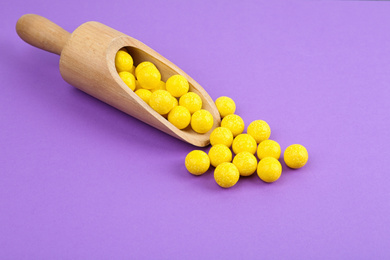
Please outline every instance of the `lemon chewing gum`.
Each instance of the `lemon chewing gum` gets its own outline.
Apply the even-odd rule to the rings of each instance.
[[[60,72],[65,81],[92,96],[144,122],[176,138],[200,147],[209,145],[210,132],[220,124],[220,115],[213,101],[206,91],[194,80],[182,70],[152,49],[141,42],[131,37],[98,22],[86,22],[70,33],[43,17],[32,14],[27,14],[18,19],[16,26],[16,30],[19,36],[26,42],[41,49],[60,55]],[[180,75],[186,78],[189,84],[189,90],[199,95],[202,101],[203,109],[209,111],[213,119],[212,130],[205,133],[197,133],[189,127],[181,130],[176,127],[154,110],[132,91],[133,83],[131,79],[131,88],[121,79],[115,66],[115,58],[118,51],[124,47],[133,59],[133,64],[137,65],[142,62],[147,61],[152,62],[161,73],[161,80],[165,81],[173,75]],[[146,87],[155,87],[151,85]]]

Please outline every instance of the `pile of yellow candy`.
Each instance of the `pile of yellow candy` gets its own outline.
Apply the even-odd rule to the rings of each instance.
[[[220,97],[215,102],[222,119],[221,126],[214,129],[210,136],[210,142],[212,146],[207,154],[200,150],[195,150],[189,153],[185,159],[185,165],[188,171],[195,175],[201,175],[207,171],[211,165],[215,167],[214,178],[217,184],[224,188],[229,188],[235,185],[238,181],[240,176],[250,176],[256,171],[260,179],[265,182],[270,183],[275,182],[281,175],[282,171],[282,167],[279,161],[281,153],[281,147],[275,140],[269,140],[271,130],[268,124],[262,120],[253,121],[247,128],[247,133],[243,133],[245,128],[245,124],[241,117],[235,114],[236,105],[232,99],[227,97]],[[307,163],[308,157],[308,152],[304,146],[298,144],[294,144],[287,147],[284,152],[284,160],[287,166],[294,169],[301,168]],[[233,152],[235,155],[233,159]]]
[[[199,95],[193,92],[189,92],[189,84],[186,78],[181,75],[173,75],[165,82],[161,80],[161,74],[157,67],[149,61],[145,61],[135,66],[132,57],[124,47],[116,53],[115,62],[116,69],[120,77],[130,89],[159,114],[167,118],[167,120],[179,129],[185,129],[190,125],[195,132],[203,134],[207,132],[212,128],[214,121],[210,112],[202,108],[202,100]]]

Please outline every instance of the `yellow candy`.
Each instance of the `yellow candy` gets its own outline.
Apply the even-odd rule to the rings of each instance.
[[[222,118],[223,118],[228,115],[233,114],[235,113],[236,107],[235,103],[231,98],[224,96],[223,97],[219,97],[215,102],[215,104]]]
[[[269,126],[265,121],[261,120],[258,120],[251,122],[247,129],[247,133],[251,135],[255,139],[257,143],[259,143],[269,138],[271,134],[271,130]]]
[[[266,157],[272,157],[276,159],[279,159],[281,153],[281,149],[279,144],[275,141],[271,140],[263,140],[258,146],[257,151],[257,155],[259,159],[262,159]]]
[[[170,122],[179,129],[183,129],[187,127],[189,124],[191,120],[191,115],[187,108],[180,106],[176,106],[169,112],[168,117],[168,121]]]
[[[150,90],[153,92],[155,92],[157,90],[166,90],[165,83],[163,81],[159,81],[161,82],[157,85],[159,86],[153,89]]]
[[[200,150],[196,150],[192,151],[186,156],[185,161],[185,165],[188,171],[192,174],[197,175],[201,175],[204,173],[208,170],[210,165],[210,161],[208,155],[204,152]]]
[[[224,162],[231,162],[232,158],[232,153],[230,149],[224,145],[220,144],[218,144],[216,145],[211,147],[209,151],[208,155],[210,159],[211,165],[213,165],[215,167]]]
[[[235,185],[238,181],[240,176],[239,172],[237,168],[234,164],[226,162],[223,163],[217,166],[214,172],[214,178],[217,183],[220,187],[227,188],[229,188]]]
[[[130,72],[133,66],[133,60],[130,54],[123,50],[119,50],[116,54],[115,59],[115,65],[118,72],[126,71]]]
[[[186,107],[190,112],[192,114],[202,108],[202,101],[200,97],[200,96],[193,92],[188,92],[180,97],[179,102],[180,105]]]
[[[308,153],[305,147],[299,144],[293,144],[286,148],[285,152],[284,153],[284,160],[287,166],[294,169],[300,168],[304,166],[307,163],[308,159]]]
[[[157,90],[151,94],[149,101],[149,104],[152,108],[153,109],[159,113],[159,114],[164,115],[170,112],[174,105],[174,102],[171,95],[168,91],[162,90]]]
[[[236,136],[234,140],[233,139],[232,148],[234,153],[237,154],[246,151],[251,153],[252,154],[256,154],[257,144],[253,137],[248,134],[241,134],[237,136]]]
[[[256,170],[257,166],[257,161],[256,157],[252,154],[248,152],[244,151],[244,152],[239,153],[235,156],[233,160],[233,164],[237,167],[241,176],[249,176],[253,174]]]
[[[134,75],[129,72],[125,71],[119,72],[119,74],[120,77],[130,89],[134,91],[136,87],[135,79]]]
[[[270,183],[275,181],[278,180],[281,175],[282,171],[282,167],[279,161],[276,159],[272,157],[266,157],[261,160],[260,161],[257,168],[257,173],[260,179],[266,182]]]
[[[135,77],[135,67],[134,64],[129,72],[133,74]]]
[[[135,90],[142,89],[142,88],[139,83],[138,80],[135,80],[135,86],[136,86]]]
[[[189,91],[189,84],[186,78],[180,75],[172,75],[166,82],[166,89],[175,97],[180,97]]]
[[[229,147],[232,145],[233,139],[233,135],[229,129],[224,127],[218,127],[214,129],[210,135],[210,142],[212,146],[219,144],[222,144],[228,147]]]
[[[158,69],[154,66],[145,66],[138,71],[138,74],[137,79],[142,88],[149,89],[157,88],[160,84],[161,79],[161,75]]]
[[[245,127],[244,122],[240,116],[233,114],[234,115],[229,115],[223,118],[221,124],[222,127],[225,127],[229,129],[232,133],[234,137],[242,133],[243,132]]]
[[[191,122],[191,126],[194,131],[201,134],[208,132],[212,127],[214,123],[213,117],[209,111],[202,109],[197,111],[192,115]]]
[[[178,102],[178,100],[174,97],[172,95],[173,107],[173,108],[179,105]]]
[[[144,89],[139,89],[134,92],[142,99],[142,100],[148,104],[149,104],[149,100],[152,93],[148,90]]]
[[[143,62],[142,62],[136,66],[138,67],[135,68],[135,72],[134,72],[136,77],[138,78],[138,74],[141,69],[145,67],[150,66],[154,67],[156,66],[152,63],[147,61]]]

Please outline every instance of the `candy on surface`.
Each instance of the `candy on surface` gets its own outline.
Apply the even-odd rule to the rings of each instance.
[[[174,100],[173,102],[172,96],[168,91],[162,90],[157,90],[151,94],[149,101],[149,105],[157,112],[162,115],[164,115],[170,112],[174,105]]]
[[[133,66],[133,60],[130,54],[123,50],[119,50],[116,54],[115,59],[115,66],[118,72],[126,71],[130,72]]]
[[[183,129],[187,127],[189,124],[191,120],[191,115],[187,108],[180,106],[176,106],[169,112],[168,117],[168,121],[170,122],[179,129]]]
[[[242,133],[243,132],[245,127],[244,122],[240,116],[233,114],[232,115],[228,115],[222,119],[221,124],[222,127],[225,127],[229,129],[232,133],[234,137]]]
[[[191,174],[196,175],[201,175],[206,172],[209,168],[210,164],[210,161],[208,155],[204,152],[200,150],[196,150],[192,151],[186,156],[185,161],[185,165],[187,169]]]
[[[191,126],[194,131],[201,134],[208,132],[212,127],[214,123],[213,117],[209,111],[202,109],[197,111],[192,115],[191,122]]]
[[[135,78],[133,74],[129,72],[125,71],[119,72],[119,74],[120,77],[130,89],[134,91],[136,87]]]
[[[261,159],[259,163],[258,162],[257,173],[260,179],[266,182],[270,183],[275,181],[278,180],[281,175],[282,171],[282,167],[279,161],[276,159],[272,157],[266,157],[262,159]]]
[[[257,161],[256,157],[252,154],[248,152],[244,151],[245,152],[238,153],[233,159],[233,163],[237,168],[238,169],[241,176],[249,176],[253,174],[256,171],[257,167]]]
[[[210,159],[210,162],[212,166],[216,167],[220,164],[224,162],[231,162],[232,160],[232,153],[230,149],[224,145],[220,144],[213,146],[209,149],[208,155]]]
[[[148,66],[152,66],[154,67],[156,66],[152,63],[147,61],[143,62],[140,63],[140,65],[139,63],[135,69],[135,73],[134,71],[136,78],[138,78],[138,74],[141,69]]]
[[[199,95],[193,92],[188,92],[180,97],[179,101],[179,105],[186,107],[190,112],[192,114],[202,108],[202,101]]]
[[[160,84],[161,79],[161,75],[158,69],[154,66],[145,66],[139,70],[138,73],[137,79],[142,88],[149,89],[157,88]]]
[[[303,146],[299,144],[294,144],[287,147],[284,153],[284,160],[287,166],[294,169],[297,169],[302,167],[307,163],[308,159],[308,154],[307,149]]]
[[[258,146],[257,151],[257,155],[259,159],[262,159],[266,157],[272,157],[276,159],[279,159],[281,154],[281,150],[280,146],[276,141],[267,139],[261,142]]]
[[[221,117],[223,118],[228,115],[233,114],[235,113],[236,107],[235,102],[231,98],[224,96],[223,96],[216,99],[215,104],[219,112]]]
[[[257,144],[255,140],[251,135],[247,134],[240,134],[234,138],[232,145],[233,152],[236,154],[246,151],[251,153],[252,154],[256,154]]]
[[[265,121],[261,120],[256,120],[252,122],[251,122],[247,129],[247,133],[251,135],[255,139],[257,143],[259,143],[265,140],[269,139],[269,138],[271,134],[271,130],[269,126]]]
[[[152,93],[148,90],[144,89],[139,89],[135,91],[135,95],[136,93],[142,100],[148,104],[149,104],[149,100]]]
[[[210,142],[212,146],[219,144],[222,144],[228,147],[229,147],[232,145],[233,139],[233,135],[229,129],[225,127],[217,127],[211,132],[210,137]]]
[[[217,166],[214,172],[214,178],[216,182],[220,187],[225,188],[229,188],[233,186],[238,182],[240,175],[240,174],[237,168],[234,164],[228,162],[224,162]]]
[[[166,82],[166,88],[172,95],[173,96],[178,98],[187,93],[189,89],[189,84],[187,80],[184,76],[180,75],[172,75]]]
[[[157,90],[166,90],[165,83],[166,82],[161,81],[160,82],[156,88],[152,89],[151,88],[151,92],[155,92]]]

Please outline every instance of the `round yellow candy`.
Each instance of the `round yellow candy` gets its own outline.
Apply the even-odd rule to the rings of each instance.
[[[118,72],[126,71],[130,72],[133,66],[133,60],[130,54],[123,50],[119,50],[116,54],[115,59],[115,65]]]
[[[134,75],[132,73],[125,71],[119,72],[119,74],[120,77],[130,89],[134,91],[136,87],[136,84]]]
[[[147,89],[152,89],[157,88],[160,84],[161,79],[161,75],[158,69],[154,66],[145,66],[138,71],[138,74],[137,79],[142,88]]]
[[[251,153],[252,154],[256,154],[257,144],[253,137],[248,134],[240,134],[234,138],[232,145],[233,152],[236,154],[246,151]]]
[[[164,115],[170,112],[174,105],[174,100],[173,102],[172,96],[168,91],[162,90],[157,90],[151,94],[149,101],[149,105],[157,112],[162,115]]]
[[[196,150],[192,151],[186,156],[185,161],[185,165],[187,169],[191,174],[196,175],[201,175],[206,172],[209,168],[210,164],[210,161],[208,155],[204,152],[200,150]]]
[[[232,160],[232,153],[230,149],[224,145],[220,144],[217,145],[213,146],[212,146],[209,151],[208,155],[210,159],[211,165],[213,165],[215,167],[224,162],[231,162]]]
[[[211,132],[210,137],[210,142],[212,146],[219,144],[222,144],[228,147],[229,147],[232,145],[233,139],[233,135],[229,129],[224,127],[217,127]]]
[[[148,90],[144,89],[139,89],[135,91],[135,95],[136,93],[142,100],[148,104],[149,104],[149,100],[152,93]]]
[[[247,129],[247,133],[251,135],[255,139],[257,143],[259,143],[269,138],[271,134],[271,130],[269,126],[265,121],[261,120],[256,120],[251,123],[250,124]]]
[[[225,162],[217,166],[214,172],[214,178],[217,184],[221,187],[225,188],[229,188],[235,185],[238,181],[240,176],[239,172],[237,168],[234,164],[227,162]]]
[[[235,156],[233,160],[233,164],[237,167],[241,176],[249,176],[253,174],[256,171],[257,167],[257,161],[256,157],[252,154],[248,152],[244,151],[244,152],[239,153]]]
[[[135,67],[134,64],[129,72],[133,74],[135,77]]]
[[[168,121],[178,128],[178,129],[182,129],[186,128],[189,124],[191,120],[191,115],[187,108],[180,106],[176,106],[169,112],[168,117]]]
[[[257,173],[260,179],[266,182],[270,183],[275,181],[278,180],[281,175],[282,171],[282,167],[279,161],[276,159],[272,157],[266,157],[262,159],[261,159],[258,165],[257,169]]]
[[[232,133],[234,137],[242,133],[243,132],[245,127],[244,122],[240,116],[233,114],[232,115],[228,115],[222,119],[221,124],[222,127],[225,127],[229,129]]]
[[[166,89],[175,97],[180,97],[189,91],[189,84],[187,80],[184,76],[180,75],[172,75],[166,82]]]
[[[160,81],[161,82],[157,85],[159,86],[153,89],[151,89],[151,92],[155,92],[157,90],[166,90],[165,83],[166,82]]]
[[[188,92],[180,97],[179,101],[179,105],[186,107],[190,112],[192,114],[202,108],[202,101],[199,95],[193,92]]]
[[[261,142],[258,146],[257,151],[257,155],[259,159],[262,159],[266,157],[272,157],[276,159],[278,159],[280,158],[281,150],[280,146],[276,141],[267,139]]]
[[[228,115],[233,114],[235,113],[236,107],[235,103],[231,98],[224,96],[223,96],[216,99],[215,104],[222,118],[223,118]]]
[[[141,69],[145,67],[150,66],[154,67],[156,66],[152,63],[147,61],[143,62],[142,62],[136,66],[138,67],[135,68],[135,72],[134,73],[137,78],[138,78],[138,74]]]
[[[179,105],[178,102],[178,100],[174,97],[172,95],[173,108]]]
[[[304,166],[307,163],[308,159],[308,153],[305,147],[299,144],[293,144],[286,148],[285,152],[284,153],[284,160],[287,166],[294,169],[300,168]]]
[[[212,127],[214,123],[213,117],[209,111],[202,109],[197,111],[192,115],[191,122],[191,126],[194,131],[201,134],[208,132]]]

